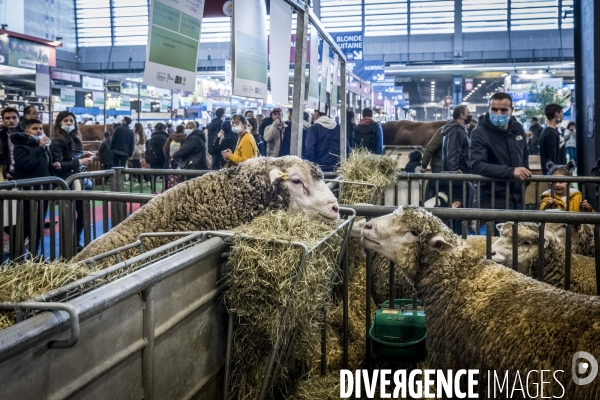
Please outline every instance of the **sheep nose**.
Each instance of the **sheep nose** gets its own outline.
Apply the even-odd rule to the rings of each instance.
[[[493,250],[491,253],[492,256],[495,256],[496,254],[495,250],[494,252]]]
[[[363,227],[362,229],[365,230],[371,230],[372,228],[372,224],[370,223],[366,223]]]
[[[331,209],[334,213],[339,213],[339,207],[337,205],[333,205]]]

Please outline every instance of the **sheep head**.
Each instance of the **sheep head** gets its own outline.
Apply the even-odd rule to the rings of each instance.
[[[519,223],[517,244],[518,248],[518,271],[531,277],[537,273],[537,266],[539,255],[539,228],[538,224],[532,223]],[[500,238],[492,245],[492,260],[497,263],[502,264],[510,268],[512,267],[513,257],[512,242],[513,244],[512,222],[497,224],[497,228],[501,234]],[[544,247],[547,251],[550,246],[555,246],[561,244],[556,236],[547,230],[544,236]]]
[[[269,177],[271,184],[285,190],[289,195],[290,201],[289,208],[302,211],[313,214],[317,214],[325,218],[334,220],[339,218],[339,205],[334,195],[323,180],[323,175],[316,165],[292,156],[281,157],[282,165],[276,165],[269,170]]]
[[[422,208],[411,206],[404,206],[397,209],[394,213],[374,219],[364,225],[361,232],[361,242],[364,247],[378,252],[395,263],[403,272],[410,282],[416,282],[421,270],[421,260],[432,253],[438,254],[451,252],[456,245],[456,236],[443,224],[441,220]]]

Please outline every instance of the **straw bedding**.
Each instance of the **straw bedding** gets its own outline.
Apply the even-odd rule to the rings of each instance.
[[[302,242],[310,249],[330,234],[340,222],[327,222],[304,213],[273,211],[263,214],[235,231],[241,235],[264,239],[259,241],[235,235],[228,265],[230,287],[225,296],[226,306],[237,315],[234,336],[231,391],[238,390],[238,399],[253,399],[258,397],[268,358],[275,342],[278,330],[282,331],[283,353],[289,356],[279,358],[282,363],[277,378],[281,391],[285,391],[285,385],[291,382],[284,379],[294,373],[293,363],[285,363],[286,359],[306,362],[313,358],[316,345],[320,342],[323,311],[332,305],[332,288],[341,281],[339,269],[335,261],[341,245],[341,237],[335,234],[313,251],[309,256],[295,288],[294,287],[302,252],[298,247],[290,244],[272,243],[265,240],[277,240]],[[286,327],[280,327],[282,313],[291,300],[292,304]]]

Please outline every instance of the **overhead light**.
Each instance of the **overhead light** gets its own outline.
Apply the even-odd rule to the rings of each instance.
[[[435,84],[435,81],[431,81],[431,84]]]
[[[483,80],[481,82],[482,84],[486,82],[487,81]]]

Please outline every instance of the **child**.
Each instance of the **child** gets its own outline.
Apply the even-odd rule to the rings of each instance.
[[[419,172],[421,171],[417,171],[417,168],[421,169],[420,168],[423,156],[423,155],[419,150],[415,150],[409,153],[409,161],[406,166],[405,168],[405,172],[408,173],[412,173]]]
[[[566,211],[567,195],[567,186],[570,185],[566,182],[553,182],[554,193],[554,197],[551,196],[551,190],[544,191],[541,196],[542,202],[540,206],[540,210],[555,209]],[[569,188],[569,211],[576,212],[584,211],[589,212],[594,211],[587,201],[588,200],[583,200],[581,192],[577,189]],[[574,161],[569,161],[569,163],[565,165],[555,165],[551,162],[548,163],[548,175],[557,176],[572,176],[572,170],[575,166]]]

